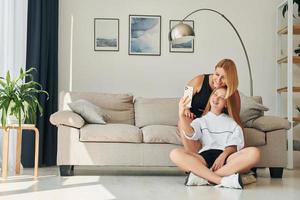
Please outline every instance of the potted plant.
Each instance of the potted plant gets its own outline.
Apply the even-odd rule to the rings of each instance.
[[[293,8],[294,8],[293,12],[294,10],[293,15],[294,21],[299,23],[300,19],[299,20],[300,16],[300,0],[293,0]],[[288,5],[287,3],[283,6],[282,10],[282,14],[284,18],[286,17],[286,13],[288,10]]]
[[[20,72],[19,76],[12,80],[9,70],[6,74],[6,77],[0,79],[0,113],[2,127],[6,127],[7,123],[7,119],[11,116],[17,118],[17,123],[20,127],[24,120],[29,120],[30,123],[35,123],[36,119],[36,111],[38,110],[41,116],[43,112],[43,109],[36,96],[37,94],[42,93],[47,95],[47,100],[49,97],[48,93],[44,90],[43,90],[41,85],[33,80],[32,72],[37,70],[35,68],[31,68],[26,71],[20,68]],[[25,77],[28,77],[29,81],[25,82]]]
[[[300,106],[297,106],[296,109],[297,109],[299,113],[297,114],[300,114]]]

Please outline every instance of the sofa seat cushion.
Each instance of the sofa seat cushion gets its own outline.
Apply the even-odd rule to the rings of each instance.
[[[181,142],[179,137],[177,134],[177,128],[176,126],[158,125],[149,125],[151,126],[146,126],[142,128],[143,138],[143,142],[146,143],[162,143],[177,144],[181,144]]]
[[[108,124],[104,125],[94,124],[87,124],[80,129],[80,141],[85,142],[114,142],[135,143],[141,143],[142,141],[142,133],[140,129],[132,125],[124,124]]]
[[[244,128],[244,137],[246,146],[262,146],[266,144],[266,136],[265,132],[263,132],[253,128]]]

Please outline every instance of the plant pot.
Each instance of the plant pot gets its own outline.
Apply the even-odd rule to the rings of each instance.
[[[300,6],[296,3],[293,3],[293,23],[296,24],[300,24],[300,17],[298,11],[298,7]],[[287,17],[288,13],[288,7],[287,9],[284,16],[282,17],[286,19],[289,17]]]
[[[19,121],[16,116],[12,115],[8,115],[10,116],[7,116],[7,123],[8,125],[15,124],[19,124]],[[21,117],[21,124],[24,124],[25,123],[25,119],[23,115]]]
[[[298,11],[298,9],[299,5],[295,3],[293,5],[293,16],[294,14],[293,22],[297,24],[299,24],[300,22],[300,17]]]
[[[11,111],[12,109],[15,105],[16,104],[12,101],[11,100],[7,113],[8,113],[7,117],[6,122],[8,125],[15,124],[19,124],[19,121],[17,117],[16,116],[11,114]],[[21,124],[24,124],[25,120],[25,116],[23,112],[21,110]]]

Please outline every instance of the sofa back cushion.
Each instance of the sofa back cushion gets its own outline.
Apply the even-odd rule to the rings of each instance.
[[[147,98],[137,97],[134,102],[135,120],[135,125],[141,128],[142,127],[149,125],[162,125],[177,126],[178,120],[178,108],[179,98]]]
[[[129,94],[112,94],[106,93],[86,92],[61,92],[59,106],[59,110],[70,110],[68,103],[70,103],[80,99],[84,99],[87,100],[103,109],[110,117],[107,121],[107,123],[116,123],[129,124],[134,125],[134,113],[133,100],[133,96]]]

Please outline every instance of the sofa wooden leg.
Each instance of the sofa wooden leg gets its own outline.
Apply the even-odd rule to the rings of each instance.
[[[271,178],[282,178],[283,172],[283,168],[279,167],[270,167],[269,169]]]
[[[61,165],[59,166],[60,170],[60,176],[73,176],[74,174],[74,165]]]

